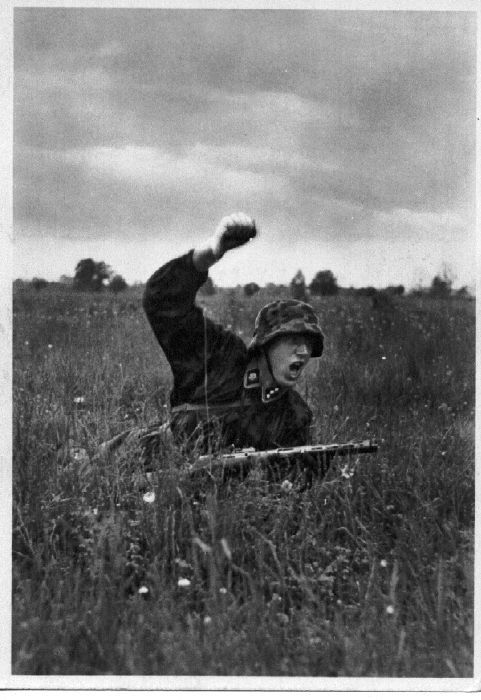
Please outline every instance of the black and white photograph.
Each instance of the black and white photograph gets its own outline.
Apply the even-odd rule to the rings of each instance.
[[[11,465],[8,552],[11,582],[7,688],[286,689],[292,690],[475,689],[474,587],[476,323],[476,130],[477,11],[475,3],[340,6],[299,2],[242,5],[18,6],[12,7],[12,76]]]

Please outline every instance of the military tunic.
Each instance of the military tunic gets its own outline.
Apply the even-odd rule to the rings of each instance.
[[[312,412],[295,389],[276,386],[267,391],[261,387],[257,370],[253,366],[246,345],[239,336],[207,318],[195,303],[196,292],[207,279],[207,273],[196,270],[191,251],[164,265],[154,273],[147,283],[143,299],[143,306],[152,329],[172,369],[174,383],[170,398],[172,412],[171,427],[176,442],[203,450],[231,447],[251,447],[262,449],[305,444],[309,442]]]

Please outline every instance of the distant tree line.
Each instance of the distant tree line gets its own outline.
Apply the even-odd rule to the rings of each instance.
[[[384,300],[402,296],[406,293],[405,285],[392,285],[382,288],[377,288],[373,286],[340,288],[336,278],[331,270],[322,270],[316,273],[310,284],[306,284],[305,276],[299,269],[288,286],[290,297],[306,302],[310,296],[333,296],[339,294],[376,298],[376,302],[380,303],[380,294]],[[454,296],[458,298],[469,298],[470,294],[466,286],[453,291],[453,282],[446,268],[443,273],[434,277],[429,287],[413,289],[410,293],[415,296],[428,296],[432,298],[441,298],[445,299]],[[261,290],[258,284],[252,282],[244,285],[243,289],[245,296],[251,296]],[[284,285],[267,284],[265,288],[273,293],[287,290]]]
[[[341,294],[372,298],[373,302],[379,302],[381,294],[384,300],[402,296],[406,293],[404,285],[393,285],[378,289],[374,286],[341,288],[332,270],[320,270],[314,276],[311,283],[307,285],[303,272],[298,270],[288,286],[270,283],[264,287],[271,294],[284,295],[288,289],[290,297],[306,302],[310,297],[331,296]],[[116,294],[127,289],[129,285],[120,274],[114,274],[110,266],[103,261],[96,261],[91,258],[84,258],[77,263],[73,277],[62,275],[58,283],[54,284],[68,285],[79,291],[101,292],[107,289]],[[452,276],[445,265],[442,273],[433,278],[429,287],[412,289],[410,294],[414,296],[427,296],[438,299],[446,299],[451,297],[470,298],[470,294],[466,285],[454,291]],[[50,283],[42,278],[34,277],[28,284],[18,279],[13,284],[18,287],[29,284],[36,292],[46,288]],[[212,296],[218,289],[209,275],[199,291],[202,296]],[[250,282],[242,286],[243,295],[250,297],[258,293],[262,288],[255,282]]]
[[[19,279],[14,280],[14,288],[24,287],[29,284],[35,291],[40,291],[51,285],[59,286],[69,286],[78,291],[84,291],[101,292],[107,289],[115,294],[123,291],[127,289],[128,285],[124,278],[118,274],[114,274],[111,268],[105,262],[101,261],[97,262],[91,258],[86,258],[79,261],[75,268],[74,276],[62,275],[58,282],[49,282],[43,278],[34,277],[30,282]]]

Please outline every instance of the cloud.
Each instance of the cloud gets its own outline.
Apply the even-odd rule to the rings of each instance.
[[[128,146],[123,148],[104,147],[66,152],[64,158],[66,163],[85,165],[92,175],[120,181],[136,186],[157,188],[161,191],[174,193],[180,186],[195,196],[196,193],[203,195],[206,188],[221,198],[233,190],[248,198],[261,190],[267,192],[282,184],[281,178],[267,177],[239,167],[239,162],[230,163],[213,150],[199,144],[180,157],[157,148]]]
[[[456,226],[457,216],[465,221],[474,201],[475,14],[462,12],[407,12],[137,10],[64,8],[15,8],[14,209],[17,237],[43,231],[61,239],[104,235],[114,240],[155,236],[160,227],[170,235],[186,236],[209,231],[221,215],[238,209],[251,212],[283,241],[291,241],[294,231],[300,242],[322,240],[338,246],[356,242],[420,235],[428,250],[436,238],[436,217],[443,217],[456,240],[467,239],[468,229]],[[408,211],[419,228],[403,222]]]
[[[238,210],[241,202],[245,204],[279,193],[284,186],[282,177],[265,173],[256,174],[224,160],[223,156],[199,145],[179,156],[160,149],[141,147],[98,147],[57,152],[27,149],[17,157],[14,215],[16,221],[32,224],[36,222],[60,231],[93,231],[114,227],[118,236],[135,228],[150,233],[162,223],[198,217],[198,211],[204,212],[201,221],[208,231],[217,216],[218,203]]]

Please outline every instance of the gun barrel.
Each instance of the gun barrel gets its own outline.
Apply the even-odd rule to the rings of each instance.
[[[379,447],[375,441],[367,440],[360,443],[351,443],[328,446],[328,452],[334,455],[344,456],[350,454],[359,454],[374,453],[378,451]]]

